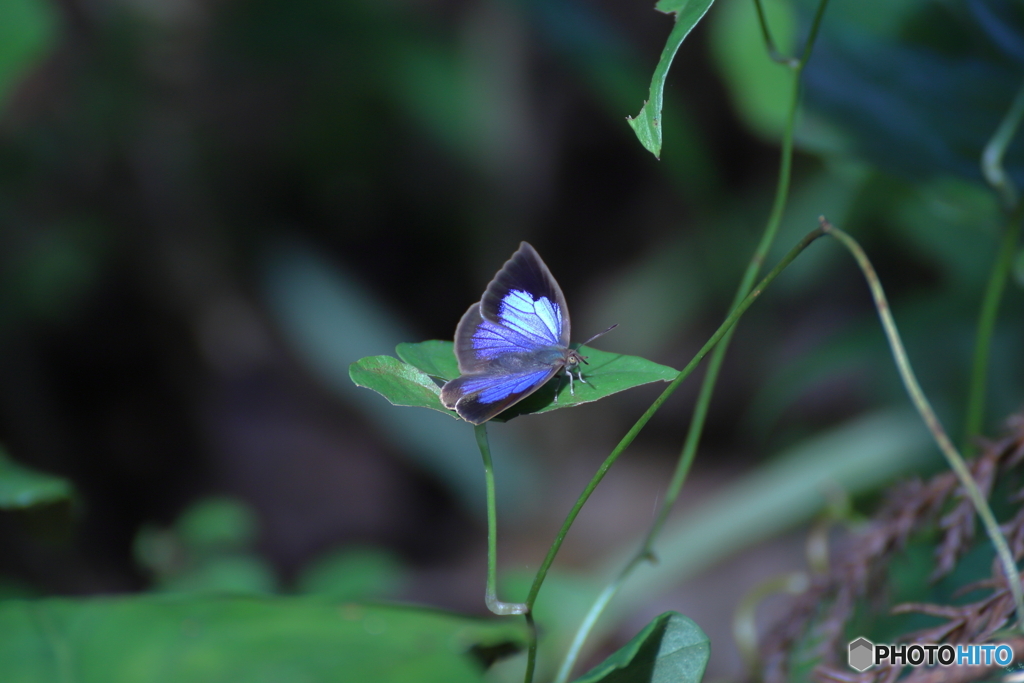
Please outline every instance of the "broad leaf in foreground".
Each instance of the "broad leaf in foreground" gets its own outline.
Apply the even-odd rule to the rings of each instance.
[[[521,650],[526,637],[523,625],[474,619],[422,608],[366,605],[296,597],[254,598],[179,598],[144,596],[134,597],[78,599],[8,600],[0,604],[0,668],[5,682],[38,683],[73,680],[77,683],[174,683],[290,681],[371,681],[375,683],[475,683],[482,680],[483,666],[497,656]]]

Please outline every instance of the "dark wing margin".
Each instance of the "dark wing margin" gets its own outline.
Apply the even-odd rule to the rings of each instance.
[[[460,320],[456,329],[454,341],[454,352],[458,363],[460,374],[464,375],[482,372],[492,361],[478,358],[474,347],[472,338],[477,328],[483,321],[480,312],[480,302],[472,304]]]
[[[496,323],[500,322],[499,317],[500,305],[510,290],[526,291],[536,300],[544,296],[560,308],[562,323],[560,341],[563,346],[568,346],[570,338],[570,325],[568,312],[564,296],[557,282],[546,265],[532,246],[524,240],[519,248],[503,266],[488,285],[480,301],[480,314],[485,318]]]

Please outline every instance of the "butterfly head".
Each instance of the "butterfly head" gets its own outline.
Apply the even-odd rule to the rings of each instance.
[[[579,364],[589,364],[587,361],[587,357],[580,354],[574,349],[569,349],[567,353],[565,363],[568,369],[578,367]]]

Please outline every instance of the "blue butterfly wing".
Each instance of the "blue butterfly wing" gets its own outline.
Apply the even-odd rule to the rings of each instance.
[[[533,247],[524,241],[518,250],[505,264],[488,286],[480,302],[470,307],[460,321],[455,334],[455,350],[461,376],[442,387],[441,398],[446,407],[457,410],[463,418],[475,424],[484,422],[538,389],[565,365],[569,339],[569,319],[564,297],[557,283]]]
[[[557,282],[534,248],[526,242],[522,242],[519,248],[503,266],[488,285],[480,302],[482,318],[493,322],[525,327],[542,336],[566,348],[570,340],[570,324],[565,298]],[[536,311],[530,311],[535,302]]]

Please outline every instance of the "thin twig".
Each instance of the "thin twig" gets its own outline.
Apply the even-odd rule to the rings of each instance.
[[[821,223],[822,230],[836,238],[851,252],[867,280],[875,305],[903,383],[912,401],[961,485],[973,504],[999,557],[1017,609],[1017,618],[1024,627],[1024,594],[1014,558],[986,499],[981,493],[965,462],[947,435],[932,407],[922,390],[911,367],[891,313],[881,284],[873,267],[860,245],[849,235],[822,218]]]

